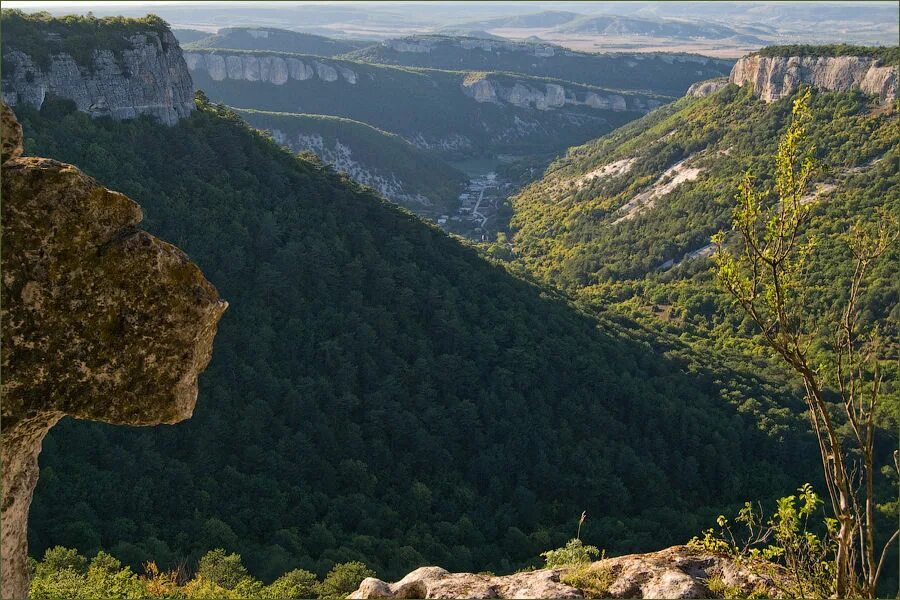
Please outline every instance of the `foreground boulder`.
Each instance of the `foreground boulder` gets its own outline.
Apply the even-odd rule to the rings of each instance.
[[[2,289],[0,295],[2,326],[2,523],[0,545],[0,598],[25,598],[28,588],[26,520],[38,474],[37,460],[45,434],[63,416],[133,425],[175,423],[191,416],[197,397],[197,377],[209,361],[218,321],[227,305],[183,252],[135,227],[142,217],[140,207],[123,195],[106,189],[71,165],[43,158],[22,157],[22,131],[9,107],[2,105]]]
[[[544,569],[504,576],[496,576],[468,573],[451,573],[439,567],[423,567],[415,570],[396,583],[389,584],[376,578],[367,578],[349,598],[354,599],[385,598],[459,598],[474,599],[499,598],[572,598],[597,597],[622,598],[714,598],[725,588],[744,595],[755,591],[770,597],[777,592],[772,582],[756,575],[736,564],[732,559],[683,546],[676,546],[658,552],[623,556],[597,561],[577,573],[571,568]]]

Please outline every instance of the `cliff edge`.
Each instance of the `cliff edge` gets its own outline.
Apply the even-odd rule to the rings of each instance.
[[[503,576],[468,573],[451,573],[439,567],[422,567],[411,572],[398,582],[390,584],[375,578],[364,579],[356,591],[349,595],[349,599],[400,598],[460,598],[477,599],[500,598],[512,599],[589,598],[651,598],[660,599],[717,597],[717,591],[709,589],[716,586],[729,589],[743,597],[753,594],[771,597],[778,591],[773,581],[756,575],[730,558],[683,546],[675,546],[657,552],[622,556],[600,560],[578,569],[567,567],[542,569]]]
[[[140,207],[124,195],[106,189],[71,165],[44,158],[22,156],[22,129],[7,106],[2,104],[2,197],[3,247],[0,298],[2,329],[2,481],[0,597],[7,599],[25,598],[28,592],[27,517],[38,475],[37,460],[45,434],[63,416],[133,425],[175,423],[191,416],[197,397],[197,378],[210,361],[218,321],[228,305],[182,251],[136,228],[142,216]]]
[[[39,16],[23,14],[17,11],[4,11],[2,55],[3,67],[3,101],[12,107],[24,102],[40,108],[47,96],[52,95],[74,101],[78,110],[96,117],[109,116],[116,119],[128,119],[147,114],[170,126],[190,114],[194,107],[192,81],[179,45],[166,23],[154,16],[139,20],[113,20],[84,17],[71,20],[42,20]]]
[[[874,56],[823,56],[809,55],[787,56],[768,56],[754,54],[739,59],[732,70],[728,81],[740,86],[751,85],[754,95],[766,102],[772,102],[789,95],[803,83],[818,89],[828,91],[845,91],[856,88],[865,93],[877,96],[882,103],[897,99],[898,85],[898,67]]]

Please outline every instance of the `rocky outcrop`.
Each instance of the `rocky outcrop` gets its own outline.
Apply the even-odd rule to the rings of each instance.
[[[820,90],[833,91],[843,91],[854,89],[877,96],[882,102],[895,100],[898,90],[898,67],[880,63],[876,58],[855,56],[821,57],[811,56],[769,57],[751,55],[738,60],[732,70],[728,81],[740,86],[751,85],[755,95],[768,103],[789,95],[804,83]]]
[[[119,53],[106,49],[94,50],[92,65],[80,65],[70,54],[60,53],[52,56],[49,67],[43,68],[29,55],[15,48],[15,40],[5,40],[4,48],[3,99],[11,107],[23,102],[40,108],[48,94],[73,100],[79,110],[96,117],[107,116],[117,119],[128,119],[147,114],[170,126],[194,110],[192,81],[177,41],[168,29],[132,35],[127,38],[130,46]]]
[[[720,78],[715,78],[694,83],[687,90],[686,95],[690,97],[701,98],[716,92],[728,85],[729,81],[727,77],[722,77]]]
[[[197,377],[209,362],[218,320],[227,306],[201,272],[180,250],[138,229],[141,208],[126,196],[106,189],[73,166],[45,158],[21,157],[21,130],[9,108],[2,105],[2,197],[3,247],[0,298],[2,325],[2,507],[0,540],[3,598],[24,598],[28,589],[27,544],[27,516],[38,474],[37,460],[45,434],[63,416],[134,425],[175,423],[191,416],[197,397]]]
[[[512,81],[500,81],[487,77],[471,77],[464,80],[462,84],[463,93],[480,103],[507,103],[522,108],[530,108],[544,111],[556,109],[566,106],[585,106],[594,109],[619,112],[629,110],[646,112],[662,104],[658,100],[617,94],[571,89],[552,83],[547,83],[538,88],[530,82]]]
[[[348,597],[352,599],[385,598],[462,598],[475,599],[498,598],[579,598],[596,596],[614,598],[711,598],[716,596],[710,590],[710,581],[717,581],[720,585],[745,595],[755,592],[770,596],[776,592],[773,582],[754,574],[729,558],[681,546],[676,546],[654,553],[629,555],[597,561],[589,569],[596,579],[593,589],[580,589],[575,585],[576,579],[567,580],[570,568],[544,569],[504,576],[496,576],[468,573],[451,573],[439,567],[423,567],[415,570],[396,583],[390,584],[374,578],[366,578],[357,590]]]
[[[185,52],[184,57],[189,71],[206,73],[213,81],[239,80],[270,83],[276,85],[282,85],[291,80],[303,81],[315,78],[327,82],[343,81],[355,85],[358,77],[355,71],[335,61],[304,59],[290,56],[270,55],[255,53],[244,54],[212,51],[213,52]]]
[[[295,152],[312,151],[324,162],[339,171],[347,173],[354,181],[372,188],[385,197],[401,205],[429,207],[433,204],[428,197],[420,193],[411,193],[404,182],[393,173],[380,171],[373,167],[359,162],[354,156],[351,146],[335,139],[330,143],[317,133],[288,135],[277,128],[270,130],[275,141]]]

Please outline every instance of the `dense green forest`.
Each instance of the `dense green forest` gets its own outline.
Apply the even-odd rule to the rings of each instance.
[[[234,109],[253,127],[277,133],[276,140],[294,152],[311,151],[327,162],[329,158],[350,159],[373,175],[398,184],[403,189],[394,194],[385,194],[392,200],[418,213],[433,216],[448,212],[458,206],[458,197],[464,188],[467,178],[465,174],[442,161],[432,154],[415,147],[399,136],[354,120],[324,115],[267,112],[248,109]],[[339,156],[338,144],[350,151],[348,157]],[[421,196],[428,200],[426,205],[410,197]]]
[[[731,299],[714,284],[707,253],[691,254],[703,249],[711,251],[710,236],[729,227],[739,178],[749,169],[764,189],[772,189],[772,157],[790,111],[790,97],[769,105],[753,99],[750,90],[730,86],[704,99],[684,98],[593,142],[574,149],[550,166],[542,179],[527,187],[513,202],[513,244],[517,262],[540,278],[574,292],[583,300],[662,316],[674,330],[688,331],[723,348],[739,343],[750,353],[760,353],[759,346],[742,342],[755,334],[746,319],[731,310]],[[818,310],[824,315],[840,302],[849,273],[848,249],[837,234],[858,218],[872,217],[879,207],[900,213],[900,177],[896,145],[900,124],[896,110],[854,91],[843,93],[814,93],[811,107],[812,119],[806,131],[820,167],[809,194],[821,196],[807,235],[819,237],[818,259],[824,267],[820,277]],[[885,333],[895,339],[900,321],[900,276],[896,251],[876,269],[863,301],[867,321],[884,321]],[[664,172],[681,162],[701,170],[695,180],[682,183],[631,218],[620,221],[622,206],[652,185],[665,185]],[[585,176],[611,164],[628,165],[622,172],[590,179]],[[895,418],[900,415],[900,400],[884,408]]]
[[[738,182],[749,171],[771,204],[774,163],[778,140],[787,126],[793,97],[768,105],[752,97],[750,90],[729,86],[704,99],[684,98],[591,143],[575,149],[549,167],[544,178],[528,187],[513,201],[512,242],[507,259],[541,279],[563,287],[587,304],[618,308],[643,321],[657,321],[695,348],[724,353],[738,348],[747,356],[775,358],[748,316],[734,308],[733,298],[717,285],[710,262],[712,233],[730,229]],[[816,201],[809,225],[802,232],[802,243],[814,243],[806,290],[809,295],[810,316],[816,323],[833,322],[846,299],[854,262],[844,235],[857,220],[874,221],[881,209],[900,216],[900,177],[896,143],[900,130],[897,108],[855,91],[839,93],[814,92],[805,138],[818,166],[805,201]],[[878,323],[885,354],[876,461],[878,468],[888,468],[900,420],[900,377],[896,355],[900,333],[900,250],[895,246],[867,278],[860,300],[860,320],[867,325]],[[645,205],[631,219],[622,219],[623,208],[651,187],[664,188],[677,174],[676,164],[699,170],[697,177],[675,186]],[[882,535],[898,517],[896,482],[884,477],[876,483],[884,509]],[[809,352],[823,360],[833,342],[834,330],[822,327]],[[893,568],[886,577],[885,589],[896,589],[897,573]]]
[[[764,47],[754,54],[770,57],[807,56],[820,57],[853,56],[874,57],[886,64],[893,65],[900,63],[900,46],[881,46],[875,47],[844,44],[820,45],[794,44],[792,45],[776,45]]]
[[[642,90],[659,94],[681,96],[692,83],[700,80],[727,75],[734,64],[733,60],[708,58],[695,55],[663,54],[628,54],[580,52],[544,43],[523,42],[507,40],[493,41],[437,35],[421,35],[375,45],[349,53],[345,57],[366,62],[438,69],[484,71],[503,71],[566,80],[587,85],[626,90]],[[428,46],[431,50],[417,52],[396,50],[394,46],[402,43],[411,46]]]
[[[567,289],[620,290],[629,282],[673,278],[675,273],[691,273],[697,262],[686,255],[709,244],[710,235],[729,226],[734,195],[739,179],[748,169],[758,176],[761,185],[771,186],[771,158],[790,111],[790,98],[768,105],[753,98],[750,90],[731,85],[706,99],[684,98],[621,128],[610,135],[572,150],[549,167],[544,177],[526,188],[514,201],[515,251],[530,271]],[[826,199],[819,207],[818,227],[832,227],[872,212],[877,205],[898,208],[900,177],[897,171],[896,142],[900,121],[891,106],[881,106],[859,92],[815,94],[808,134],[821,168],[814,187]],[[650,188],[663,189],[671,177],[664,174],[679,163],[699,170],[695,180],[687,180],[637,210],[631,219],[622,219],[624,206]],[[600,172],[606,165],[619,165],[620,171]]]
[[[140,429],[64,420],[47,435],[30,521],[30,551],[36,558],[55,545],[72,547],[91,557],[102,548],[134,569],[153,559],[163,568],[194,563],[211,548],[240,553],[250,573],[267,583],[291,569],[303,568],[323,577],[337,563],[358,560],[390,579],[426,563],[451,569],[509,572],[572,537],[574,519],[585,509],[590,516],[580,535],[611,553],[650,550],[685,541],[721,513],[731,514],[745,499],[772,499],[817,473],[816,448],[799,413],[802,405],[774,369],[763,379],[764,362],[698,353],[676,337],[616,315],[593,316],[554,291],[529,282],[480,257],[477,251],[316,163],[294,157],[246,126],[227,108],[208,105],[171,128],[144,119],[118,122],[73,112],[72,104],[49,99],[41,110],[17,108],[26,135],[26,152],[70,162],[142,204],[145,228],[184,249],[231,304],[216,337],[213,361],[202,377],[195,417],[179,425]]]
[[[709,258],[714,250],[709,238],[717,231],[729,232],[739,179],[749,171],[770,204],[774,195],[773,156],[790,117],[793,97],[767,105],[753,97],[750,90],[729,86],[704,99],[684,98],[589,144],[574,149],[547,169],[544,178],[532,184],[513,200],[512,241],[507,249],[507,260],[545,281],[562,287],[590,306],[620,309],[643,322],[658,322],[693,347],[715,353],[739,350],[745,355],[776,359],[749,316],[734,308],[734,299],[717,284]],[[900,128],[896,107],[857,92],[813,92],[804,150],[812,153],[817,168],[804,201],[815,201],[811,222],[801,233],[801,243],[813,244],[812,264],[806,283],[810,317],[817,323],[835,322],[846,299],[855,261],[843,235],[858,221],[876,221],[880,210],[900,217],[900,176],[896,142]],[[898,516],[896,481],[887,477],[900,423],[900,373],[896,357],[900,332],[900,250],[895,246],[866,279],[859,302],[860,320],[866,327],[877,322],[886,359],[881,361],[882,399],[877,417],[881,430],[876,438],[876,465],[885,476],[876,481],[882,512],[878,517],[883,544]],[[622,219],[623,211],[650,188],[663,189],[680,172],[676,165],[699,170],[696,178],[683,182],[641,206],[631,219]],[[822,326],[809,351],[825,370],[835,331]],[[897,570],[893,567],[885,573],[882,590],[897,590]],[[726,234],[725,245],[736,241]],[[897,562],[895,550],[887,560]]]
[[[188,43],[183,47],[187,50],[198,48],[227,48],[253,50],[267,50],[316,55],[326,57],[350,52],[370,44],[371,42],[355,40],[339,40],[317,35],[275,28],[265,27],[252,28],[248,27],[230,27],[221,29],[216,34]]]
[[[169,30],[168,24],[156,15],[149,15],[141,19],[118,17],[97,18],[92,16],[71,15],[56,17],[47,12],[25,13],[19,10],[10,9],[0,12],[0,27],[2,31],[2,55],[14,50],[18,50],[30,56],[38,66],[46,70],[50,65],[52,55],[59,53],[69,53],[79,66],[93,69],[93,51],[98,48],[110,50],[117,57],[132,45],[128,37],[137,33],[155,32],[162,38]],[[4,61],[3,71],[7,71],[7,65]]]
[[[109,553],[101,551],[89,559],[74,549],[57,546],[47,550],[39,561],[32,559],[33,576],[30,587],[30,600],[88,600],[120,598],[131,600],[291,600],[296,599],[341,600],[356,589],[364,578],[376,575],[364,563],[353,561],[336,564],[321,580],[313,573],[304,569],[293,569],[282,574],[266,585],[247,571],[239,555],[216,548],[204,554],[195,565],[180,564],[170,570],[162,569],[153,561],[146,562],[137,572]]]
[[[620,95],[627,103],[627,110],[617,111],[580,105],[548,110],[520,107],[504,102],[478,102],[465,93],[462,85],[469,72],[405,68],[301,55],[278,54],[286,58],[296,58],[309,65],[316,62],[355,73],[355,84],[342,77],[334,81],[325,81],[317,77],[304,80],[290,79],[281,85],[234,79],[213,80],[205,69],[196,69],[191,72],[195,88],[203,90],[212,100],[233,106],[279,112],[325,114],[353,119],[402,136],[417,146],[455,156],[544,153],[558,151],[605,133],[640,116],[648,101],[662,103],[673,99],[658,94],[617,92],[555,79],[495,73],[489,73],[490,80],[510,88],[517,82],[543,94],[548,84],[557,84],[575,94],[582,102],[588,93]],[[203,52],[222,54],[276,54],[234,50],[208,50]]]

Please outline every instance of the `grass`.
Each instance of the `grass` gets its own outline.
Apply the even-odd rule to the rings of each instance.
[[[600,598],[608,596],[609,589],[614,580],[611,571],[606,567],[595,563],[579,566],[574,568],[560,578],[561,583],[571,586],[580,590],[589,598]]]

